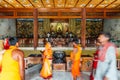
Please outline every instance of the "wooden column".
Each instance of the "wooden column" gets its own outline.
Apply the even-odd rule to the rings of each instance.
[[[33,12],[34,22],[33,23],[34,27],[33,32],[34,38],[33,42],[34,40],[33,44],[34,42],[34,49],[36,49],[38,45],[38,10],[36,9],[35,8]]]
[[[84,49],[86,45],[86,9],[84,8],[82,9],[82,13],[81,26],[81,45]]]
[[[104,19],[106,16],[106,9],[104,9]]]

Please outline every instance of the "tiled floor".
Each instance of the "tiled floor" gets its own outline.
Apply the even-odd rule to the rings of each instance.
[[[39,65],[37,65],[33,67],[28,69],[24,72],[26,72],[26,75],[25,80],[45,80],[43,79],[39,76],[40,67],[42,66]],[[53,71],[53,79],[51,80],[72,80],[72,76],[70,72],[58,71]],[[81,78],[83,79],[77,79],[80,80],[89,80],[89,74],[91,73],[86,72],[82,72]],[[120,71],[118,71],[119,79],[117,80],[120,80]]]

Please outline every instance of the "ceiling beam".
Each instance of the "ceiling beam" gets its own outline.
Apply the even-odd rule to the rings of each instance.
[[[35,8],[34,4],[29,0],[27,0],[31,3],[29,4],[33,4],[31,5]]]
[[[38,8],[38,11],[41,12],[81,12],[81,8]]]
[[[5,0],[2,0],[5,2],[14,8],[16,8],[14,6]]]
[[[105,8],[106,8],[118,0],[115,0],[111,2],[111,3],[104,7]]]
[[[65,0],[64,7],[64,9],[67,3],[67,0]]]
[[[1,7],[4,8],[5,8],[5,7],[0,4]]]
[[[120,6],[120,4],[115,7],[115,8],[119,8]]]
[[[43,12],[81,12],[81,9],[83,8],[38,8],[38,11]],[[89,12],[103,12],[105,10],[108,12],[120,12],[120,9],[118,8],[114,8],[110,9],[106,8],[107,9],[101,8],[86,8],[86,11]],[[20,12],[18,11],[23,12],[21,11],[26,12],[31,12],[35,9],[33,8],[0,8],[0,11],[4,11],[2,12],[7,11],[15,11],[18,12],[16,11]],[[118,7],[120,6],[119,4]],[[117,7],[117,6],[116,5],[116,7]]]
[[[103,2],[105,0],[103,0],[97,4],[94,8],[95,8]]]
[[[26,7],[18,1],[20,0],[16,0],[24,9]]]
[[[89,3],[93,0],[89,0],[89,1],[85,6],[85,8],[88,4],[89,6]]]
[[[86,16],[86,18],[91,19],[95,19],[93,18],[97,19],[96,18],[106,19],[115,18],[119,19],[120,17],[120,16],[105,16],[107,17],[101,16]],[[10,18],[12,19],[15,18],[33,18],[33,16],[0,16],[0,18],[8,18],[6,19]],[[74,18],[83,18],[80,16],[60,16],[59,19],[63,19]],[[54,18],[58,19],[58,16],[38,16],[38,18],[50,18],[53,19],[51,18],[56,19]]]
[[[44,8],[45,8],[45,6],[43,0],[41,0],[41,2]]]
[[[38,0],[39,2],[39,4],[40,2],[42,6],[44,6],[41,1],[42,0]]]
[[[53,0],[53,3],[55,9],[55,0]]]
[[[59,16],[59,19],[63,19],[74,18],[81,18],[81,16]],[[58,16],[38,16],[38,18],[54,18],[58,19]]]
[[[47,15],[40,16],[42,15],[37,16],[40,18],[81,18],[81,15],[67,15],[69,16],[61,15],[61,14],[62,12],[67,13],[72,13],[73,12],[78,13],[82,12],[82,8],[60,8],[62,9],[58,8],[60,9],[56,8],[37,8],[39,9],[36,8],[38,11],[39,12],[43,13],[42,12],[48,13],[51,12],[51,13],[54,12],[52,13],[56,12],[60,14],[60,15],[52,15],[54,16]],[[10,12],[19,13],[20,11],[20,14],[25,13],[33,13],[35,8],[5,8],[1,8],[0,10],[1,14],[3,12]],[[111,12],[116,13],[120,12],[120,9],[117,8],[117,9],[112,8],[114,9],[101,8],[99,9],[93,8],[95,9],[91,8],[86,8],[86,13],[92,13],[90,12],[94,13],[99,12],[104,13],[108,12],[107,13]],[[11,16],[0,16],[0,18],[33,18],[33,16],[31,15],[17,15],[15,14]],[[104,15],[100,16],[91,15],[89,16],[85,16],[88,18],[120,18],[120,16],[112,15],[114,16],[102,16]]]
[[[75,8],[77,4],[78,4],[79,0],[77,0],[74,6]]]

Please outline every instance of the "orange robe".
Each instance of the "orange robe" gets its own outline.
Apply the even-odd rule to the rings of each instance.
[[[81,49],[78,45],[77,47],[77,52],[76,53],[72,52],[71,51],[71,55],[69,56],[71,56],[72,64],[71,72],[73,77],[80,76],[80,61],[81,53]]]
[[[46,79],[47,78],[53,77],[52,76],[52,65],[51,67],[52,61],[52,53],[51,46],[48,42],[45,47],[46,48],[43,54],[43,64],[42,68],[40,72],[40,76]]]
[[[4,52],[2,52],[3,50],[3,40],[0,40],[0,72],[1,74],[2,66],[2,57]]]
[[[11,55],[12,55],[12,51],[18,48],[14,46],[9,46],[11,47],[7,50],[5,52],[2,59],[2,71],[0,75],[0,80],[21,80],[20,74],[20,70],[18,69],[20,69],[19,64],[16,60],[13,59]]]
[[[0,72],[1,74],[2,66],[2,54],[0,54]]]

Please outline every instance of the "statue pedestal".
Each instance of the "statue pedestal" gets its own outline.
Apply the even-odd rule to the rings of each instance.
[[[65,71],[66,69],[66,63],[54,63],[53,66],[53,70],[61,71]]]

